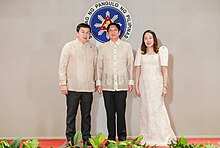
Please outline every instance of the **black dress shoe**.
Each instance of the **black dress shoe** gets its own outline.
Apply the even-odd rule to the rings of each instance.
[[[92,146],[92,145],[89,140],[83,140],[83,144],[86,146]]]
[[[119,138],[119,141],[126,141],[126,138]]]
[[[106,148],[110,143],[108,140],[105,144]]]
[[[73,145],[72,144],[71,141],[68,141],[65,143],[65,147],[69,147]]]

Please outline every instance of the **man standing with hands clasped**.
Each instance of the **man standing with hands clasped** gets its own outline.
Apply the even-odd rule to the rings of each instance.
[[[76,116],[79,104],[80,104],[81,114],[81,127],[83,142],[89,144],[89,139],[91,136],[90,132],[91,130],[91,115],[90,115],[93,98],[93,93],[95,90],[95,76],[94,78],[95,72],[97,52],[96,46],[89,42],[91,29],[89,25],[81,23],[76,27],[77,38],[74,40],[65,44],[62,50],[60,58],[59,71],[59,76],[60,82],[59,82],[61,93],[66,96],[67,111],[66,124],[66,137],[68,142],[66,144],[67,147],[74,143],[73,138],[76,132],[75,124],[76,120]]]
[[[98,52],[97,63],[97,79],[96,84],[98,93],[103,93],[105,107],[107,116],[107,120],[108,138],[110,140],[116,140],[116,122],[115,115],[117,115],[117,133],[119,141],[125,141],[127,136],[125,116],[126,105],[127,91],[131,93],[133,86],[134,82],[133,77],[133,63],[134,59],[131,45],[130,44],[119,39],[120,31],[120,25],[115,23],[108,24],[107,30],[110,41],[101,45]]]

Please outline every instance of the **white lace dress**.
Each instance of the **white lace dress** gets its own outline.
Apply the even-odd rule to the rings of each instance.
[[[164,98],[161,96],[163,87],[163,79],[161,71],[161,66],[168,66],[168,50],[165,46],[161,46],[158,54],[150,55],[147,54],[143,55],[141,54],[141,50],[139,49],[136,55],[135,66],[141,66],[141,72],[139,82],[139,87],[141,96],[140,115],[140,135],[144,135],[144,139],[142,141],[143,144],[150,145],[164,146],[168,144],[171,140],[176,138],[172,129],[170,125],[170,122],[164,102]]]

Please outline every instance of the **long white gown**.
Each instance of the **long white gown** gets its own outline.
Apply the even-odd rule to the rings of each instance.
[[[158,54],[150,55],[147,54],[143,55],[141,54],[141,50],[139,49],[136,55],[135,66],[141,66],[141,72],[139,82],[139,86],[141,98],[140,113],[140,135],[145,136],[141,143],[152,146],[156,144],[158,146],[164,146],[168,144],[171,140],[176,139],[175,135],[170,125],[170,121],[167,112],[164,102],[164,98],[161,96],[163,87],[163,79],[161,71],[161,66],[168,66],[168,50],[165,46],[161,46],[159,50]]]

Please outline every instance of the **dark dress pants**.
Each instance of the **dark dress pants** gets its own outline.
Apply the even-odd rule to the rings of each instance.
[[[125,115],[126,105],[127,91],[103,91],[103,94],[105,106],[107,117],[107,121],[108,137],[109,140],[116,140],[116,119],[115,115],[117,115],[117,131],[118,139],[121,141],[126,140],[127,135],[126,130],[126,126]]]
[[[73,138],[76,132],[76,127],[75,127],[77,111],[80,103],[81,117],[81,128],[83,140],[88,140],[91,136],[90,132],[91,130],[91,114],[90,116],[92,102],[93,100],[93,96],[92,92],[82,92],[68,91],[68,95],[66,97],[67,110],[66,125],[66,137],[68,141],[72,141],[73,143],[74,138]]]

